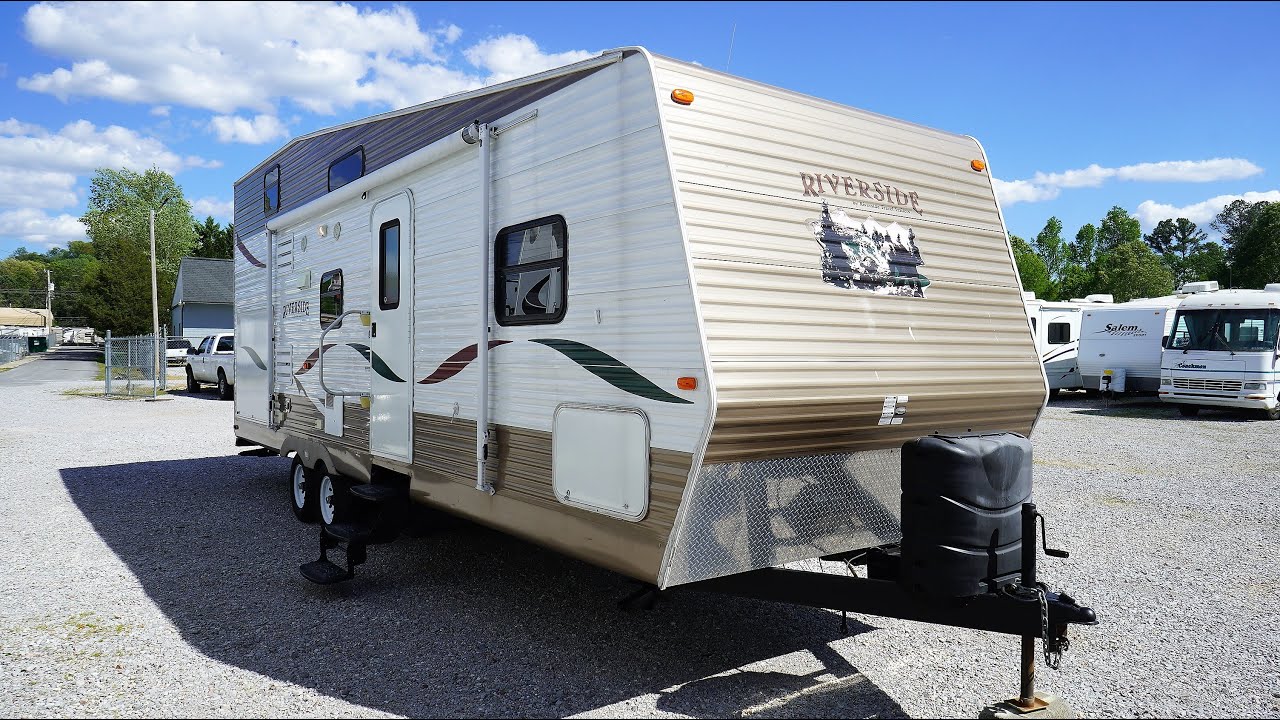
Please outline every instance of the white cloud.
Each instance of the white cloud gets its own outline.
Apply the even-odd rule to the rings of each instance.
[[[261,114],[251,119],[235,116],[216,116],[211,120],[210,127],[216,134],[220,142],[237,142],[251,144],[260,144],[289,137],[289,132],[286,126],[274,115]]]
[[[463,55],[475,66],[490,71],[487,83],[497,83],[587,59],[596,54],[578,50],[550,54],[542,52],[533,40],[524,35],[508,34],[502,36],[486,39],[466,50]]]
[[[997,181],[997,192],[1007,193],[1000,196],[1002,203],[1037,202],[1056,198],[1062,188],[1098,187],[1111,180],[1142,182],[1212,182],[1247,178],[1262,173],[1263,169],[1250,161],[1238,158],[1216,158],[1202,161],[1166,161],[1131,165],[1111,168],[1092,164],[1085,168],[1052,173],[1036,172],[1030,180]]]
[[[1146,229],[1152,228],[1161,220],[1168,219],[1185,218],[1199,225],[1208,225],[1227,204],[1239,199],[1249,202],[1280,202],[1280,189],[1262,192],[1250,192],[1216,196],[1205,201],[1181,207],[1148,200],[1138,205],[1135,215]],[[1205,231],[1212,231],[1206,226]]]
[[[169,117],[171,110],[170,106],[160,105],[152,108],[149,112],[151,115],[161,117]]]
[[[75,190],[77,178],[73,173],[0,166],[0,207],[64,208],[76,205],[81,201]]]
[[[1026,180],[1006,181],[993,177],[992,180],[995,192],[1002,206],[1007,206],[1022,202],[1038,202],[1056,198],[1061,193],[1057,187],[1037,186]]]
[[[218,168],[222,163],[193,156],[182,156],[170,150],[159,140],[141,135],[132,130],[114,125],[99,129],[87,120],[79,120],[68,124],[54,134],[41,127],[11,119],[0,123],[0,167],[32,170],[86,173],[100,167],[127,168],[140,172],[154,166],[171,174],[193,167]]]
[[[232,201],[226,201],[213,197],[203,197],[191,202],[192,212],[197,221],[201,221],[206,217],[211,216],[219,220],[229,220],[233,218],[234,205]]]
[[[410,9],[399,5],[377,9],[359,9],[346,3],[224,2],[220,3],[41,3],[30,7],[23,19],[26,36],[40,51],[66,59],[70,65],[17,79],[20,87],[68,100],[74,97],[100,97],[118,101],[194,107],[229,116],[241,110],[274,115],[280,100],[287,98],[305,110],[326,115],[360,103],[399,107],[423,101],[589,56],[580,50],[548,55],[523,36],[509,35],[479,43],[467,56],[482,72],[478,74],[448,67],[449,47],[463,35],[462,29],[450,23],[425,32]]]
[[[19,240],[31,249],[65,246],[71,241],[82,241],[87,239],[85,226],[74,216],[66,214],[52,216],[36,209],[25,208],[11,211],[0,212],[0,237],[11,237]]]

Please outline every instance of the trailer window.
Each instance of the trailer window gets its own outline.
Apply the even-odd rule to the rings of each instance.
[[[381,224],[379,231],[379,255],[380,261],[379,283],[380,309],[385,310],[395,309],[399,306],[400,292],[400,223],[397,219]]]
[[[496,237],[495,258],[494,311],[499,325],[540,324],[557,323],[564,317],[567,304],[567,229],[564,217],[556,215],[505,228]]]
[[[1048,324],[1048,344],[1065,344],[1072,341],[1070,323],[1057,322],[1053,322]]]
[[[276,165],[264,175],[264,194],[263,198],[264,212],[267,216],[273,214],[279,210],[279,190],[280,166]]]
[[[332,191],[363,176],[365,169],[363,147],[358,147],[330,164],[328,172],[328,190]]]
[[[320,321],[322,328],[333,322],[343,311],[343,275],[341,269],[336,269],[323,273],[320,285]]]

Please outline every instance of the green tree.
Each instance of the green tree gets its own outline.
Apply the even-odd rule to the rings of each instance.
[[[0,262],[0,305],[15,307],[45,307],[46,279],[44,263],[29,258],[31,254],[23,249],[13,252],[11,257]],[[34,255],[39,259],[39,254]]]
[[[156,213],[156,263],[158,295],[162,313],[172,295],[180,260],[196,246],[196,235],[190,205],[171,175],[155,168],[139,173],[126,169],[118,170],[99,168],[91,182],[87,212],[79,219],[86,227],[98,265],[83,286],[87,297],[86,311],[92,325],[102,330],[110,329],[120,334],[132,334],[149,331],[151,323],[149,211],[165,206]]]
[[[1097,236],[1097,228],[1091,224],[1085,224],[1077,233],[1074,241],[1068,244],[1066,255],[1067,259],[1060,274],[1058,299],[1080,298],[1094,292],[1096,281],[1095,265]]]
[[[1189,265],[1189,258],[1200,252],[1207,240],[1207,234],[1198,228],[1195,223],[1185,218],[1161,220],[1149,235],[1144,236],[1144,240],[1151,249],[1162,256],[1173,274],[1175,285],[1180,287],[1183,283],[1202,279],[1193,274]]]
[[[1186,283],[1201,280],[1217,280],[1222,287],[1230,287],[1232,279],[1226,250],[1220,243],[1210,241],[1204,243],[1200,248],[1186,258],[1184,265]]]
[[[1010,235],[1010,242],[1022,286],[1023,291],[1035,293],[1037,298],[1046,298],[1053,288],[1044,262],[1026,240],[1015,235]]]
[[[234,241],[234,227],[229,224],[226,228],[222,228],[212,216],[208,216],[204,222],[195,224],[193,228],[197,238],[195,247],[191,254],[196,257],[227,259],[231,259]]]
[[[1123,244],[1135,241],[1142,241],[1141,223],[1120,206],[1113,206],[1105,216],[1097,232],[1097,247],[1095,251],[1099,254],[1108,253]]]
[[[1133,239],[1122,243],[1106,253],[1100,253],[1098,260],[1098,292],[1113,294],[1115,302],[1125,302],[1131,299],[1169,295],[1173,293],[1173,275],[1158,256],[1140,239]]]
[[[1263,207],[1257,210],[1247,231],[1235,241],[1232,251],[1234,256],[1233,279],[1238,287],[1261,288],[1269,283],[1280,282],[1280,203],[1268,203]]]
[[[1237,199],[1224,207],[1209,225],[1221,234],[1223,243],[1228,250],[1229,256],[1236,241],[1244,237],[1252,226],[1259,213],[1270,203],[1265,201],[1249,202],[1242,199]]]
[[[1038,233],[1034,241],[1034,249],[1044,263],[1049,278],[1055,285],[1060,281],[1063,271],[1069,260],[1069,246],[1062,237],[1062,223],[1057,217],[1050,217],[1043,229]]]

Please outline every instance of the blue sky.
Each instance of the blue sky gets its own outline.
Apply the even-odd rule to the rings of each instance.
[[[1086,222],[1097,223],[1113,204],[1127,208],[1149,230],[1160,218],[1185,216],[1205,226],[1222,205],[1234,198],[1280,200],[1280,46],[1273,37],[1280,20],[1278,3],[956,3],[520,3],[318,4],[217,2],[184,4],[0,3],[0,258],[20,246],[41,250],[84,237],[79,222],[93,169],[102,165],[143,169],[155,165],[173,173],[198,215],[230,221],[233,182],[292,136],[570,62],[612,47],[634,45],[767,83],[978,138],[988,153],[1010,232],[1030,239],[1052,214],[1062,219],[1068,239]]]

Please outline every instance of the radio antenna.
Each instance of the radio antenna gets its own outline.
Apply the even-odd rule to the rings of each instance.
[[[732,25],[731,37],[726,65],[726,72],[728,72],[732,57],[734,41],[736,34],[736,22]]]

